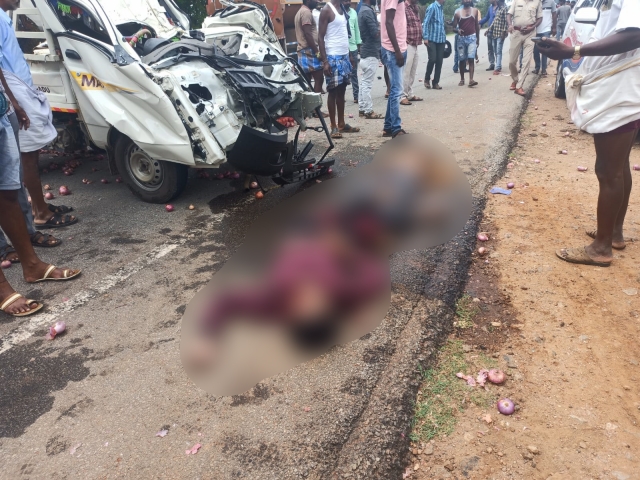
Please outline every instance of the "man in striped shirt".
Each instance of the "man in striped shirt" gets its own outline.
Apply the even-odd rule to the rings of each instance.
[[[418,52],[418,47],[421,43],[421,24],[417,7],[417,0],[406,0],[407,4],[405,10],[407,25],[407,58],[404,70],[403,79],[403,98],[400,103],[402,105],[410,105],[414,101],[422,101],[423,99],[415,95],[412,86],[415,80],[416,72],[419,59]]]
[[[425,76],[424,83],[426,88],[440,90],[439,84],[443,60],[446,37],[443,8],[444,0],[436,0],[427,10],[423,24],[423,40],[428,52],[429,59]],[[431,82],[431,73],[434,73],[432,85]]]

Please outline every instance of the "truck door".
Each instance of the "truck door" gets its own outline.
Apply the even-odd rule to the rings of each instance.
[[[195,163],[189,138],[173,106],[162,90],[146,74],[137,59],[133,58],[119,42],[118,37],[122,37],[106,15],[99,2],[95,0],[34,0],[44,20],[57,39],[82,115],[93,141],[99,145],[106,143],[111,125],[127,136],[154,158],[189,164]]]

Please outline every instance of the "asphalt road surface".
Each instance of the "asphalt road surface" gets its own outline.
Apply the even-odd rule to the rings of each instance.
[[[143,204],[109,174],[106,161],[85,161],[72,177],[64,177],[59,171],[43,174],[43,181],[56,187],[66,183],[74,193],[63,202],[75,207],[80,224],[54,232],[65,241],[59,249],[40,249],[43,260],[84,270],[80,280],[31,286],[23,283],[18,265],[5,272],[17,291],[47,302],[46,312],[23,320],[0,317],[0,479],[149,478],[191,479],[396,478],[404,463],[419,364],[425,365],[451,323],[451,305],[465,280],[467,259],[482,206],[481,195],[503,166],[518,129],[520,111],[525,101],[508,90],[510,78],[489,75],[483,36],[475,89],[456,86],[460,78],[451,71],[453,57],[445,60],[441,91],[428,91],[416,80],[415,91],[425,99],[401,110],[405,130],[433,135],[452,149],[473,187],[477,205],[465,231],[446,245],[423,252],[406,252],[392,257],[393,292],[391,308],[382,325],[371,334],[298,367],[266,380],[244,395],[216,398],[197,388],[184,373],[179,357],[181,316],[188,302],[235,250],[253,219],[307,186],[270,187],[262,202],[242,192],[238,181],[203,180],[191,175],[186,192],[174,202],[176,210],[168,214],[162,205]],[[348,101],[349,122],[364,130],[336,143],[337,175],[355,174],[359,165],[368,162],[381,143],[382,121],[359,120],[356,105]],[[46,327],[59,320],[67,322],[69,332],[53,341],[45,340]],[[375,80],[375,109],[384,114],[384,81]],[[421,62],[417,79],[422,78],[426,65],[426,48],[420,47]],[[195,456],[184,453],[197,442],[203,445]],[[164,438],[155,435],[162,428],[169,431]],[[92,185],[83,185],[81,178],[96,180]]]

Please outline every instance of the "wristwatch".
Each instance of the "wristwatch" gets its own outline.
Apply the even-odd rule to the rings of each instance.
[[[580,59],[581,57],[581,52],[580,54],[581,48],[581,46],[577,45],[574,48],[574,53],[572,57],[572,59],[576,61]]]

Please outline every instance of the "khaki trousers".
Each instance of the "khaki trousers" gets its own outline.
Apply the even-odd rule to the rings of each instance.
[[[515,31],[511,34],[510,43],[510,55],[509,68],[512,79],[516,84],[516,88],[522,88],[531,69],[531,64],[533,56],[534,44],[531,40],[536,34],[535,29],[528,34],[524,35],[519,31]],[[518,75],[518,66],[521,49],[523,49],[523,56],[521,72]]]

